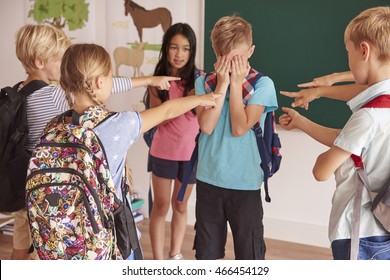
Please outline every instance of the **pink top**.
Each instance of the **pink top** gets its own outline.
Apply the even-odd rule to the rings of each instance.
[[[199,131],[199,127],[196,116],[190,111],[182,115],[173,119],[167,123],[159,126],[154,135],[150,151],[150,154],[155,157],[169,160],[184,161],[189,161],[195,146],[195,138]],[[183,96],[183,91],[176,82],[172,82],[169,92],[169,100],[179,98]]]

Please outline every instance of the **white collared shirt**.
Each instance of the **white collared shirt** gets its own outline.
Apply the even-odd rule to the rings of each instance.
[[[390,78],[371,86],[347,103],[351,109],[353,113],[335,141],[334,145],[353,154],[362,155],[363,161],[368,177],[370,187],[375,191],[384,185],[390,183],[390,109],[374,108],[366,108],[360,109],[363,105],[379,95],[387,93],[390,94]],[[336,170],[335,175],[337,187],[332,200],[332,207],[329,226],[329,237],[331,242],[337,239],[346,239],[351,237],[351,225],[356,171],[352,160],[348,159]],[[371,204],[369,193],[366,189],[363,191],[360,230],[360,237],[379,236],[387,234],[376,221],[370,210]]]

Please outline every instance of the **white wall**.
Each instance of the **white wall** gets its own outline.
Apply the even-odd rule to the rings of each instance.
[[[298,131],[288,131],[279,130],[282,146],[283,159],[281,169],[269,182],[272,201],[270,204],[264,202],[265,215],[264,220],[266,237],[325,247],[329,247],[329,242],[327,238],[327,226],[331,200],[335,185],[333,179],[323,183],[319,183],[314,180],[311,171],[316,157],[319,153],[323,152],[325,148]],[[1,41],[0,64],[0,86],[12,85],[16,82],[25,78],[25,73],[15,55],[14,36],[17,29],[24,24],[23,0],[0,0],[0,34]],[[146,171],[147,153],[147,148],[141,138],[130,150],[128,154],[128,160],[133,171],[133,176],[136,189],[141,192],[143,198],[147,199],[149,175]],[[118,94],[110,100],[109,106],[117,110],[130,110],[133,104],[137,103],[142,97],[143,91],[142,89],[128,94]],[[96,1],[97,22],[102,26],[97,26],[97,43],[104,45],[105,40],[104,35],[105,25],[104,20],[105,1]],[[188,223],[192,225],[194,221],[195,191],[189,202],[189,216]],[[143,213],[147,214],[147,206],[145,205]],[[194,6],[196,1],[188,1]]]

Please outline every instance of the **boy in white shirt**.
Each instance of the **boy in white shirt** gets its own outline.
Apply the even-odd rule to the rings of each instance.
[[[284,114],[279,119],[281,126],[287,129],[298,128],[321,143],[331,148],[318,157],[313,170],[313,174],[318,181],[327,180],[334,172],[337,186],[333,197],[329,228],[329,237],[331,242],[334,259],[350,259],[351,245],[351,233],[356,181],[355,179],[357,175],[351,155],[362,156],[363,162],[372,191],[376,192],[390,181],[389,169],[390,165],[390,110],[381,108],[360,108],[379,95],[390,94],[390,7],[376,7],[364,11],[352,20],[347,27],[345,33],[345,43],[348,54],[349,67],[357,84],[368,85],[368,88],[347,102],[353,113],[347,123],[342,130],[334,129],[321,126],[302,116],[293,109],[283,108]],[[375,218],[370,209],[372,204],[368,189],[364,188],[362,197],[361,209],[358,259],[390,259],[390,235]]]

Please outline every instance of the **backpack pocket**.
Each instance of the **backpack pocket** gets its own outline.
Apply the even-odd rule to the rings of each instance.
[[[127,259],[130,255],[133,249],[137,260],[142,260],[143,258],[140,246],[139,244],[137,231],[131,209],[126,202],[121,202],[116,196],[115,201],[118,207],[114,212],[115,233],[116,235],[117,246],[123,258],[123,259]]]
[[[112,242],[112,237],[110,232],[102,226],[102,220],[99,213],[92,203],[94,203],[92,197],[87,195],[82,186],[75,184],[67,184],[47,183],[39,186],[28,191],[27,195],[28,207],[28,212],[33,240],[33,244],[38,253],[40,259],[105,259],[109,258],[110,254],[109,246]],[[50,180],[50,176],[42,176],[41,180],[46,181]]]

